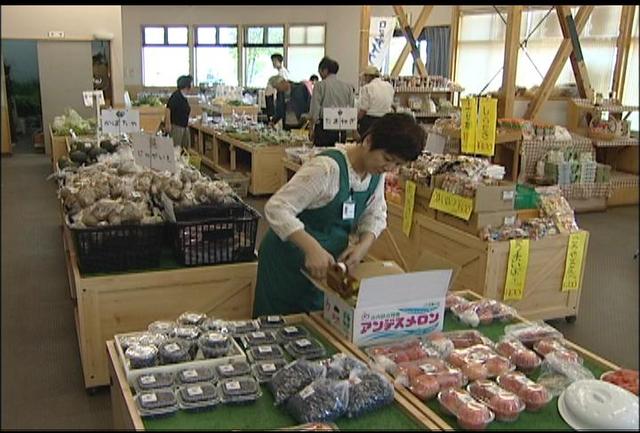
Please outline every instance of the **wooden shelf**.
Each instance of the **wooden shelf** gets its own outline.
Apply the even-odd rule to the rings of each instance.
[[[628,137],[630,138],[618,138],[611,140],[593,140],[593,145],[597,147],[618,147],[635,146],[639,146],[639,138]]]
[[[585,99],[572,99],[573,104],[580,110],[592,111],[601,112],[620,113],[634,111],[638,111],[640,107],[636,106],[631,106],[619,104],[618,103],[609,105],[606,104],[607,100],[602,101],[605,103],[597,106]]]
[[[421,112],[417,112],[413,115],[417,118],[443,118],[448,117],[453,113],[433,113]]]

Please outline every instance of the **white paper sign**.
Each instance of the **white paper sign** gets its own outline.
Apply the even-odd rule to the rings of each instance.
[[[132,133],[131,136],[134,158],[137,164],[159,171],[168,171],[172,173],[176,171],[176,165],[173,141],[171,137],[152,136],[144,133]]]
[[[369,54],[368,63],[375,66],[380,70],[384,70],[384,63],[388,61],[391,42],[395,26],[396,17],[371,17],[370,21],[369,40]]]
[[[122,133],[134,133],[140,131],[140,116],[138,110],[124,109],[117,110],[113,109],[102,110],[101,124],[103,133],[118,135]]]
[[[105,105],[104,94],[102,90],[96,90],[92,91],[83,91],[83,97],[84,105],[87,107],[91,107],[95,104],[93,104],[93,99],[94,95],[98,95],[98,101],[100,106]]]
[[[357,129],[357,109],[353,107],[339,107],[335,108],[323,108],[323,126],[325,130],[353,130]]]
[[[435,133],[429,133],[427,137],[427,141],[424,149],[434,154],[444,154],[444,149],[446,142],[446,138],[439,134]]]

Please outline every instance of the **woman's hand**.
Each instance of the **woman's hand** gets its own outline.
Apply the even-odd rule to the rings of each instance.
[[[359,243],[348,246],[343,252],[338,259],[339,262],[345,263],[349,272],[357,267],[362,260],[366,254],[368,250],[368,246],[360,242]]]
[[[305,267],[314,278],[319,279],[324,279],[326,275],[328,268],[335,263],[333,256],[318,244],[317,247],[308,250],[305,254]]]

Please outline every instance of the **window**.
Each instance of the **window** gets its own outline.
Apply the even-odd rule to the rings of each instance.
[[[189,74],[188,26],[145,26],[143,30],[143,47],[142,51],[143,69],[143,85],[150,87],[174,87],[179,76]]]
[[[277,73],[272,64],[271,55],[277,53],[284,55],[284,26],[249,26],[245,28],[245,36],[243,53],[244,81],[245,86],[261,88],[265,87],[269,78]]]
[[[238,86],[238,31],[237,27],[229,26],[198,26],[195,32],[196,39],[195,48],[195,84],[208,83],[222,83],[226,85]]]
[[[325,25],[308,25],[306,26],[289,26],[289,34],[287,56],[287,68],[289,72],[289,78],[293,81],[297,81],[308,80],[312,74],[317,74],[317,68],[320,61],[324,56],[325,52],[324,44],[325,40]]]

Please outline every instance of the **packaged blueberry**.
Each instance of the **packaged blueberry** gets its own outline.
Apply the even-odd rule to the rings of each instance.
[[[151,332],[147,332],[142,334],[139,338],[139,344],[145,346],[153,346],[158,347],[169,339],[167,335],[160,333]]]
[[[232,346],[231,337],[227,334],[214,331],[207,331],[201,335],[198,341],[198,345],[204,357],[208,359],[221,357],[227,355]]]
[[[287,326],[278,330],[277,336],[280,341],[288,342],[300,338],[306,337],[310,334],[305,328],[298,326]]]
[[[254,377],[249,375],[250,376],[242,376],[224,379],[219,383],[219,387],[220,393],[223,403],[239,403],[252,402],[258,399],[262,395],[258,381]]]
[[[157,362],[158,350],[155,346],[150,345],[144,346],[139,344],[135,344],[127,348],[125,355],[129,361],[130,369],[135,369],[146,368],[155,366]]]
[[[267,360],[280,359],[285,359],[285,353],[279,345],[275,344],[270,345],[261,345],[257,346],[249,347],[246,352],[249,358],[250,362],[254,362]]]
[[[284,367],[288,363],[283,359],[273,359],[275,360],[259,361],[253,364],[252,364],[251,368],[254,376],[257,378],[260,383],[265,383],[271,380],[271,379],[275,373]]]
[[[179,316],[177,321],[179,325],[184,325],[197,326],[203,322],[207,318],[206,314],[202,313],[190,312],[185,312]]]
[[[217,365],[216,368],[216,372],[221,379],[226,378],[230,378],[247,375],[251,374],[251,368],[249,364],[245,361],[233,361],[227,364]]]
[[[156,333],[163,334],[167,336],[172,335],[178,324],[174,321],[155,321],[148,325],[148,331],[152,333]]]
[[[202,321],[200,325],[201,330],[205,332],[209,331],[213,331],[227,333],[228,331],[227,326],[227,322],[223,320],[209,317]]]
[[[235,337],[240,337],[249,333],[258,331],[259,327],[257,321],[252,320],[248,321],[231,321],[226,323],[227,328],[229,333],[231,333]]]
[[[133,345],[139,345],[139,343],[140,337],[144,334],[140,333],[135,334],[119,336],[118,335],[118,339],[123,352],[126,352],[127,349]]]
[[[324,357],[326,355],[326,351],[323,345],[317,340],[311,337],[306,337],[291,341],[284,346],[286,350],[293,358],[298,359],[302,358],[309,359],[316,359]]]
[[[193,360],[189,351],[190,347],[188,343],[182,340],[173,339],[161,344],[158,350],[160,362],[162,365],[179,363]]]
[[[317,379],[325,376],[326,372],[326,367],[319,363],[310,361],[303,359],[299,359],[288,364],[274,374],[270,382],[268,382],[268,386],[274,397],[275,405],[279,405],[283,403],[294,394]]]
[[[220,404],[221,400],[218,388],[211,383],[204,382],[203,382],[179,386],[177,389],[177,401],[180,409],[188,411],[200,411],[210,409]]]
[[[348,379],[352,371],[358,369],[368,369],[367,365],[363,362],[343,353],[338,353],[323,362],[327,368],[326,377],[329,379],[340,380],[344,380]]]
[[[301,423],[333,421],[341,416],[345,414],[349,400],[349,385],[348,381],[337,381],[324,378],[316,380],[289,398],[287,402],[287,410],[297,421]]]
[[[189,348],[189,352],[192,359],[196,357],[198,346],[198,338],[201,332],[197,326],[189,325],[183,325],[175,328],[173,335],[176,339],[181,340],[188,344]]]
[[[166,388],[173,386],[175,378],[173,373],[165,373],[155,372],[157,373],[142,374],[136,377],[134,383],[134,388],[139,392],[151,390],[155,389]]]
[[[178,380],[180,384],[190,384],[199,382],[203,382],[216,381],[217,379],[213,368],[203,367],[197,368],[190,368],[179,371],[177,375]]]
[[[168,388],[149,391],[145,391],[137,394],[134,398],[141,417],[156,417],[173,414],[179,409],[174,391]]]
[[[285,325],[285,322],[282,316],[278,315],[269,315],[267,316],[262,316],[258,318],[258,321],[261,329],[276,328],[280,327]]]
[[[261,345],[276,344],[278,341],[274,332],[266,331],[257,331],[245,335],[242,337],[242,341],[245,348]]]
[[[352,371],[349,380],[349,385],[348,404],[346,414],[347,418],[353,418],[378,409],[391,404],[394,400],[394,385],[380,373],[369,370],[358,370]]]

